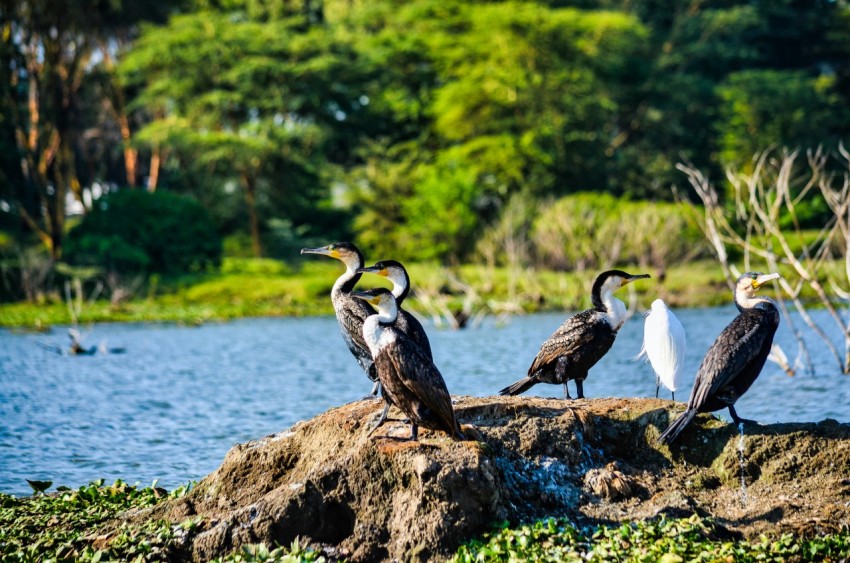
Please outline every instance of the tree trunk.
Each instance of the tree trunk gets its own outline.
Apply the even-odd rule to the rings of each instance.
[[[243,175],[242,178],[243,187],[245,188],[245,199],[248,211],[249,219],[249,224],[252,247],[252,252],[255,257],[262,257],[262,249],[259,228],[259,221],[256,206],[256,181],[254,177],[247,175]]]
[[[153,147],[151,156],[150,167],[147,184],[147,191],[151,193],[155,192],[157,188],[158,180],[161,166],[163,158],[162,151],[159,147]]]

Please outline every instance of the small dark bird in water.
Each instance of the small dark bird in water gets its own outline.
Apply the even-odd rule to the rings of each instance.
[[[375,382],[371,395],[377,395],[379,383],[376,369],[373,364],[372,355],[363,337],[363,321],[369,316],[374,314],[374,310],[362,300],[353,298],[350,293],[361,277],[357,270],[365,265],[363,255],[355,245],[349,242],[340,242],[317,248],[303,248],[300,254],[320,254],[340,260],[346,266],[346,270],[336,281],[331,292],[331,298],[342,335],[347,346],[371,381]]]
[[[578,398],[583,398],[583,383],[589,371],[610,349],[620,328],[626,320],[627,311],[624,303],[612,295],[616,290],[637,279],[650,278],[649,274],[632,275],[620,270],[610,270],[599,274],[593,285],[591,295],[593,308],[579,313],[568,319],[545,341],[529,369],[526,377],[501,390],[501,395],[518,395],[538,383],[563,384],[565,398],[570,399],[567,381],[575,380]]]
[[[378,261],[374,266],[358,269],[358,273],[371,273],[388,279],[393,284],[392,293],[396,300],[398,311],[398,317],[395,323],[395,327],[403,332],[416,343],[429,359],[433,359],[430,343],[426,333],[422,325],[416,317],[402,308],[403,303],[410,291],[410,278],[405,268],[400,262],[393,260]]]
[[[738,417],[733,405],[750,387],[761,371],[769,354],[780,319],[777,307],[770,298],[755,296],[758,289],[767,282],[778,278],[780,274],[745,273],[738,278],[734,292],[734,301],[740,313],[721,333],[708,351],[699,368],[686,409],[665,431],[657,440],[662,443],[672,443],[698,413],[711,412],[727,407],[735,424],[754,422]]]
[[[353,292],[353,296],[369,303],[377,309],[377,314],[368,317],[363,324],[363,335],[372,353],[385,398],[408,416],[411,424],[411,440],[417,440],[419,426],[446,432],[455,439],[465,439],[456,420],[450,396],[443,377],[432,361],[414,341],[394,326],[398,316],[396,300],[388,289],[380,288],[361,292]]]

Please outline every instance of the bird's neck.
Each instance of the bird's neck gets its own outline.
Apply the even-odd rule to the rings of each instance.
[[[362,274],[356,272],[357,269],[363,267],[362,260],[358,261],[356,258],[349,261],[342,262],[346,265],[346,270],[336,281],[333,288],[333,292],[338,293],[350,293],[360,279]]]
[[[394,283],[392,293],[396,300],[400,306],[409,293],[409,284],[403,282],[398,284],[394,279]]]
[[[395,316],[390,315],[385,311],[378,311],[380,313],[367,317],[363,324],[363,333],[364,339],[373,357],[377,356],[380,350],[394,340],[395,335],[394,331],[390,329],[390,325],[395,321]]]
[[[766,309],[770,307],[776,308],[776,303],[770,298],[762,296],[749,296],[738,294],[735,295],[735,304],[739,311],[743,312],[743,311],[751,309]]]
[[[409,294],[410,285],[408,276],[404,273],[400,273],[391,276],[388,278],[393,284],[392,294],[395,298],[398,305],[400,305]]]
[[[627,310],[625,304],[613,295],[613,292],[605,291],[598,298],[598,303],[594,302],[596,308],[606,313],[614,330],[618,330],[625,322],[627,314]]]
[[[398,312],[397,308],[380,308],[376,316],[380,325],[383,326],[389,326],[396,322],[398,316]]]
[[[363,336],[373,358],[376,356],[380,349],[380,339],[383,328],[381,326],[377,315],[372,315],[367,317],[362,326]]]

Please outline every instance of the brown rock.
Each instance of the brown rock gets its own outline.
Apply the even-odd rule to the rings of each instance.
[[[478,536],[500,521],[524,522],[550,516],[565,516],[580,524],[608,523],[667,515],[708,514],[729,531],[751,537],[788,531],[817,533],[850,523],[850,425],[828,421],[818,424],[784,424],[748,428],[744,439],[743,472],[746,495],[742,491],[738,428],[701,414],[671,449],[654,441],[682,406],[658,399],[602,399],[569,401],[528,397],[458,398],[455,409],[466,434],[480,441],[455,442],[440,432],[420,430],[420,442],[408,442],[409,426],[398,421],[399,413],[369,438],[367,426],[383,405],[368,399],[339,407],[277,434],[233,447],[219,468],[182,499],[170,500],[130,519],[166,518],[178,523],[188,516],[201,522],[184,536],[183,546],[169,555],[173,560],[218,558],[246,544],[289,545],[296,537],[333,558],[346,558],[351,561],[432,560],[450,555],[462,543]]]

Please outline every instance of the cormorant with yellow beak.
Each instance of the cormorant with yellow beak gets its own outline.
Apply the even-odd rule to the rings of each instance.
[[[363,255],[355,245],[349,242],[339,242],[318,248],[305,248],[301,250],[301,254],[318,254],[328,256],[339,260],[346,266],[346,270],[336,281],[331,292],[331,298],[339,326],[345,343],[371,381],[375,382],[371,394],[377,396],[379,383],[377,374],[369,348],[363,338],[362,326],[365,319],[375,313],[363,300],[352,298],[351,293],[354,287],[361,277],[357,270],[365,265]]]
[[[624,303],[612,295],[616,290],[638,279],[649,278],[649,274],[632,275],[620,270],[610,270],[599,274],[592,287],[591,298],[593,308],[579,313],[568,319],[545,341],[529,369],[526,377],[501,390],[501,395],[518,395],[538,383],[563,384],[565,398],[570,399],[567,383],[570,379],[575,381],[578,398],[583,398],[583,383],[589,371],[610,349],[620,328],[626,320],[627,310]]]
[[[388,289],[379,288],[366,291],[351,293],[353,297],[363,300],[377,309],[377,314],[368,317],[363,324],[363,336],[371,352],[385,399],[408,416],[411,424],[411,440],[418,440],[418,426],[444,431],[455,439],[464,439],[455,416],[450,396],[443,377],[432,361],[413,340],[394,326],[398,315],[396,300]]]
[[[780,319],[779,311],[771,298],[755,296],[758,289],[767,282],[780,277],[778,273],[766,274],[748,272],[738,278],[734,292],[734,302],[740,313],[721,333],[708,351],[699,368],[686,409],[665,431],[657,440],[662,443],[672,443],[699,412],[713,412],[727,407],[735,424],[754,422],[739,417],[733,405],[750,387],[760,373],[767,359]]]
[[[398,315],[395,326],[413,340],[428,357],[433,360],[430,342],[422,325],[416,317],[401,307],[410,290],[410,278],[404,266],[396,260],[384,260],[366,268],[359,268],[356,272],[365,273],[372,273],[387,279],[393,283],[392,293],[396,300]]]

